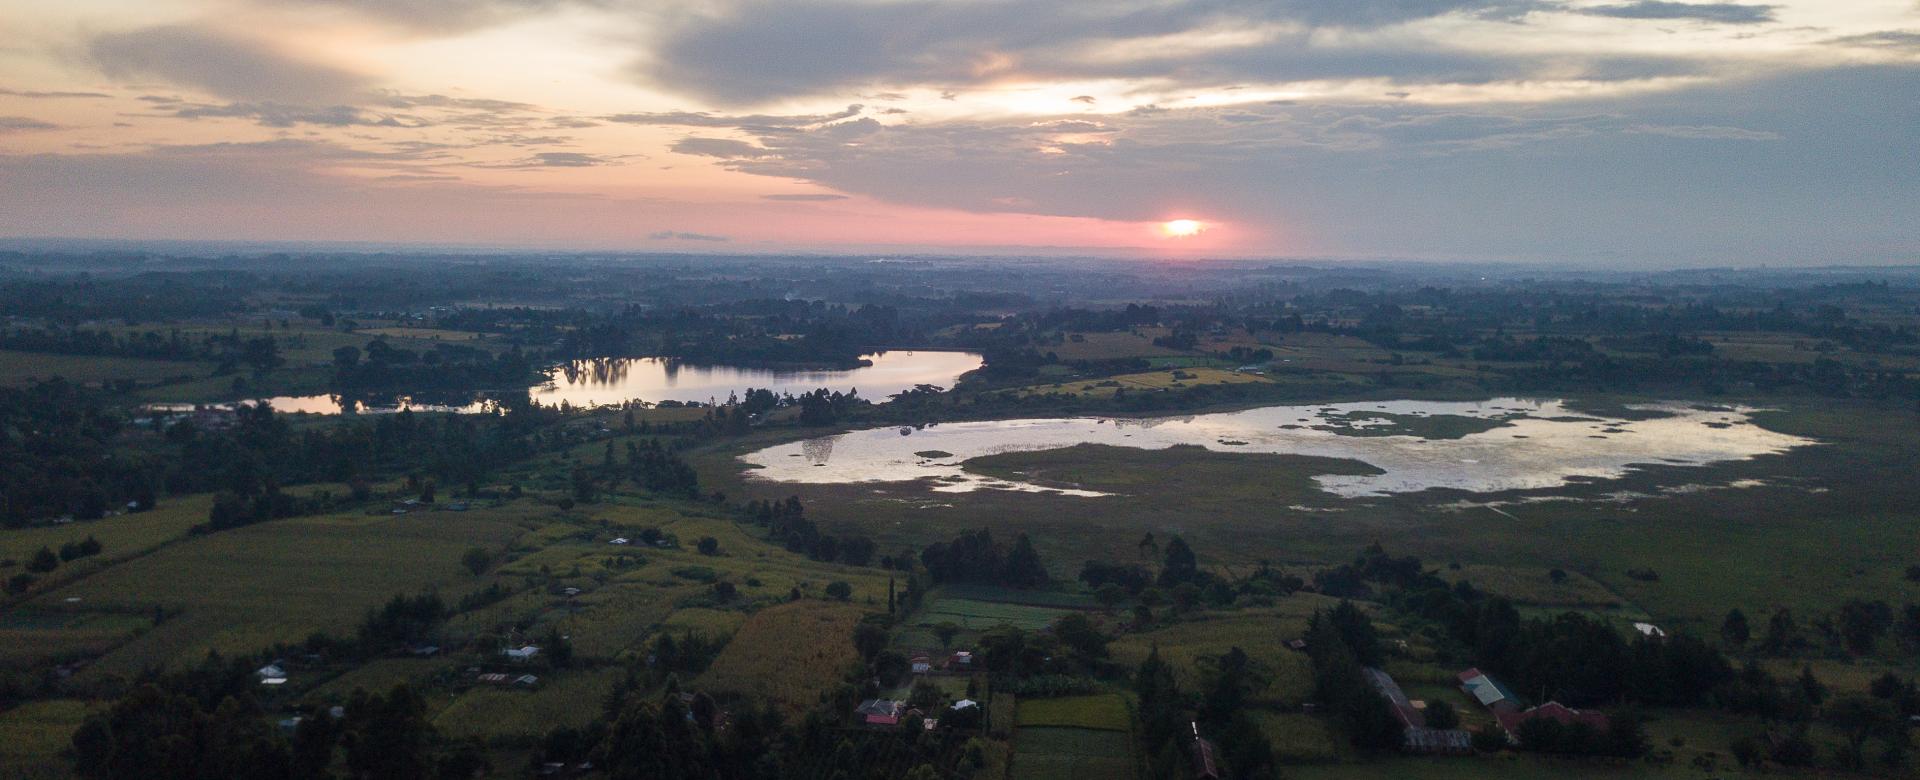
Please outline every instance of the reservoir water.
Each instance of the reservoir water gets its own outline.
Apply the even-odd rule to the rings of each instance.
[[[1153,450],[1191,444],[1222,452],[1293,454],[1352,459],[1374,466],[1380,474],[1315,476],[1321,489],[1346,497],[1375,496],[1440,488],[1485,492],[1561,487],[1576,479],[1614,479],[1641,465],[1702,465],[1781,452],[1816,441],[1762,428],[1751,421],[1756,409],[1673,402],[1635,406],[1615,417],[1578,411],[1558,399],[1497,398],[1476,402],[1402,401],[1266,407],[1234,412],[1133,419],[1096,417],[998,420],[862,430],[782,444],[741,456],[754,480],[821,484],[925,481],[936,492],[963,492],[984,489],[1039,491],[1084,496],[1104,495],[1067,486],[1044,486],[972,473],[962,465],[969,459],[999,453],[1058,449],[1086,443]]]

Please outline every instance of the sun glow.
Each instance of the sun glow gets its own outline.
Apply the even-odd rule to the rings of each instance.
[[[1202,222],[1191,219],[1177,219],[1162,223],[1161,230],[1166,236],[1173,238],[1183,238],[1195,236],[1204,231],[1207,226]]]

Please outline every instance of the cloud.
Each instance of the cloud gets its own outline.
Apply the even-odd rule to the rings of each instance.
[[[1749,5],[1733,3],[1690,3],[1661,0],[1637,0],[1629,3],[1579,9],[1582,14],[1619,18],[1653,20],[1690,20],[1728,24],[1759,24],[1775,21],[1775,5]]]
[[[1101,142],[1062,142],[1044,117],[970,118],[888,125],[865,119],[800,130],[759,133],[707,151],[722,168],[895,204],[938,209],[1143,222],[1189,213],[1255,243],[1264,235],[1290,251],[1555,259],[1612,248],[1681,263],[1688,253],[1724,258],[1774,257],[1788,248],[1916,247],[1909,225],[1920,219],[1906,194],[1920,173],[1910,149],[1920,144],[1920,83],[1907,67],[1795,74],[1636,96],[1464,107],[1434,106],[1383,99],[1374,103],[1249,104],[1102,116]]]
[[[0,116],[0,133],[20,131],[46,130],[57,129],[58,125],[33,118],[14,116]]]
[[[351,101],[365,93],[369,81],[361,75],[327,65],[301,60],[256,40],[235,37],[200,27],[173,25],[95,36],[86,47],[92,62],[110,77],[121,79],[156,78],[238,102],[297,104],[331,104]]]
[[[631,69],[644,82],[727,105],[752,105],[784,98],[855,91],[870,94],[909,86],[954,87],[990,84],[1006,78],[1089,78],[1178,75],[1190,83],[1287,74],[1296,79],[1337,74],[1361,78],[1427,69],[1441,59],[1453,71],[1478,62],[1483,70],[1508,58],[1461,51],[1421,50],[1403,43],[1327,45],[1313,34],[1319,28],[1369,29],[1449,15],[1513,20],[1550,5],[1542,0],[1271,0],[1267,2],[1184,0],[1150,3],[1091,3],[1064,10],[1053,0],[1001,0],[997,2],[908,2],[733,0],[705,13],[687,14],[666,21]],[[1245,31],[1253,36],[1204,51],[1164,43],[1170,37],[1216,34],[1226,30]]]
[[[802,127],[818,125],[856,117],[863,111],[863,105],[854,104],[841,111],[823,114],[803,115],[774,115],[764,114],[732,115],[685,111],[618,114],[602,117],[607,121],[625,124],[670,126],[719,127],[729,128],[746,127]]]
[[[39,99],[54,99],[77,98],[92,99],[113,97],[107,93],[76,91],[45,91],[19,90],[0,88],[0,96],[6,96]]]
[[[772,153],[768,150],[740,140],[719,138],[689,137],[678,141],[671,145],[670,150],[683,154],[731,159],[748,159],[768,156]]]
[[[600,5],[590,0],[260,0],[268,4],[344,10],[409,32],[426,35],[448,35],[505,23],[572,4]]]
[[[407,118],[368,112],[352,106],[340,105],[311,107],[268,102],[243,102],[224,104],[186,104],[169,102],[168,115],[181,119],[236,118],[251,119],[264,126],[285,128],[303,124],[334,127],[369,126],[401,128],[425,126],[425,122],[416,118]]]
[[[1681,126],[1636,125],[1625,129],[1625,132],[1643,134],[1658,135],[1686,139],[1710,140],[1763,141],[1779,141],[1783,138],[1780,134],[1768,131],[1757,131],[1734,127],[1716,126],[1707,125]]]
[[[1829,45],[1862,48],[1920,54],[1920,31],[1882,31],[1871,33],[1841,37],[1824,41]]]
[[[660,231],[649,234],[649,240],[673,240],[711,242],[725,242],[731,240],[726,236],[688,232],[666,231]]]
[[[532,160],[542,167],[591,167],[609,164],[610,160],[602,156],[577,152],[543,152],[534,154]]]
[[[847,195],[824,193],[782,193],[762,195],[762,198],[776,201],[817,202],[832,201],[849,199]]]

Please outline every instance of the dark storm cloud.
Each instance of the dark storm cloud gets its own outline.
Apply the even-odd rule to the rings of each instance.
[[[1689,20],[1733,24],[1758,24],[1775,21],[1775,5],[1749,5],[1733,3],[1690,3],[1661,0],[1638,0],[1634,2],[1581,9],[1580,13],[1591,15],[1630,19],[1665,20]]]
[[[258,41],[239,38],[190,26],[162,26],[96,36],[88,43],[87,52],[94,64],[110,76],[123,79],[156,78],[239,102],[276,102],[284,104],[333,104],[363,94],[369,84],[364,77],[338,68],[299,60]]]

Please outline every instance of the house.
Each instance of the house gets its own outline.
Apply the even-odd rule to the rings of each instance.
[[[277,662],[262,667],[256,670],[255,675],[264,684],[275,684],[284,683],[287,677],[287,673]],[[270,682],[278,680],[278,683]]]
[[[1402,750],[1412,753],[1428,754],[1443,753],[1471,753],[1471,735],[1460,729],[1435,729],[1425,726],[1424,704],[1411,701],[1390,675],[1377,668],[1369,667],[1362,670],[1370,685],[1389,702],[1391,710],[1403,729]]]
[[[945,667],[950,671],[967,671],[972,668],[973,654],[969,651],[956,651],[944,660]]]
[[[1216,756],[1216,749],[1211,742],[1199,736],[1197,723],[1190,723],[1193,736],[1193,747],[1191,754],[1193,765],[1193,774],[1196,780],[1217,780],[1221,777]]]
[[[529,674],[518,676],[512,681],[514,685],[522,687],[533,687],[537,685],[539,681],[539,677]]]
[[[1500,711],[1495,713],[1496,719],[1511,743],[1519,744],[1519,730],[1523,724],[1536,719],[1551,719],[1565,726],[1583,725],[1599,734],[1608,731],[1610,727],[1609,719],[1603,714],[1595,711],[1584,711],[1571,708],[1550,700],[1545,704],[1519,711]]]
[[[1457,675],[1462,690],[1476,699],[1482,706],[1495,711],[1519,709],[1519,702],[1510,690],[1476,668],[1471,668]]]
[[[485,673],[477,676],[476,681],[483,684],[496,685],[505,685],[509,680],[508,675],[501,673]]]
[[[951,709],[957,711],[979,706],[978,702],[970,699],[961,699],[951,705]]]
[[[1653,624],[1642,622],[1635,622],[1632,627],[1642,635],[1651,638],[1664,638],[1666,635],[1664,631],[1657,626]]]
[[[518,662],[528,662],[540,653],[540,649],[532,644],[519,647],[509,647],[500,652],[511,661]]]
[[[624,537],[619,537],[611,540],[609,543],[615,545],[627,545],[631,543],[630,540]]]
[[[1295,638],[1297,639],[1288,640],[1285,644],[1286,647],[1297,652],[1305,652],[1307,648],[1307,644],[1304,639]]]
[[[1424,714],[1414,706],[1396,682],[1385,671],[1372,667],[1368,667],[1362,670],[1369,683],[1380,695],[1387,698],[1397,720],[1407,729],[1425,727]]]
[[[917,674],[925,674],[932,671],[932,666],[931,659],[925,655],[914,655],[910,661],[910,668],[912,673]]]
[[[408,648],[409,654],[419,657],[429,657],[437,655],[440,651],[439,647],[435,645],[427,645],[423,644],[413,646]]]
[[[866,725],[894,726],[899,724],[907,709],[905,702],[895,700],[871,699],[862,702],[854,712]]]

